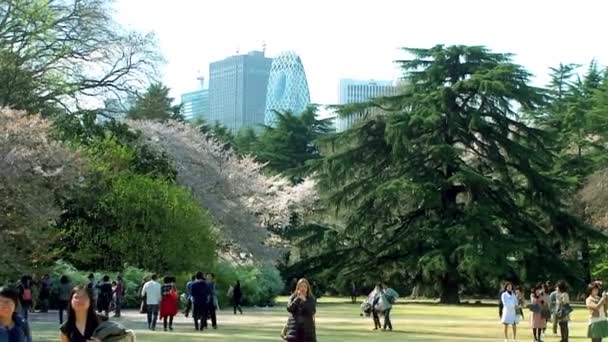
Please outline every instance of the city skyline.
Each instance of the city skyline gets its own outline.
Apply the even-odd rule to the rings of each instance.
[[[117,20],[132,29],[156,32],[167,63],[162,70],[162,79],[171,89],[174,96],[196,89],[196,77],[201,73],[205,77],[208,64],[240,51],[260,50],[266,42],[268,56],[277,55],[280,51],[295,50],[305,62],[312,103],[337,104],[336,88],[341,78],[372,79],[395,79],[402,75],[393,61],[408,56],[398,49],[404,47],[429,47],[439,43],[450,44],[484,45],[496,52],[515,53],[514,60],[536,75],[535,85],[545,85],[548,80],[549,67],[556,67],[560,62],[586,65],[595,57],[602,66],[608,64],[608,50],[598,45],[598,40],[588,39],[590,32],[603,32],[604,15],[608,10],[608,3],[600,0],[580,0],[575,7],[569,1],[533,2],[518,0],[507,2],[482,2],[465,0],[458,2],[431,0],[423,2],[367,1],[349,1],[347,8],[343,2],[325,2],[314,0],[303,2],[290,0],[290,7],[277,0],[268,0],[261,3],[238,0],[212,1],[199,1],[177,0],[168,5],[158,1],[118,0],[115,6]],[[300,13],[294,17],[291,9],[295,5]],[[463,18],[455,22],[452,18]]]

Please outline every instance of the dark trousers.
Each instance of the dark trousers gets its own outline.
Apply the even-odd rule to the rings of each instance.
[[[67,311],[68,307],[68,301],[64,300],[59,300],[58,304],[59,306],[59,320],[61,325],[63,322],[63,315],[64,311]]]
[[[115,302],[115,317],[120,317],[121,315],[122,298],[118,297],[116,297]]]
[[[198,305],[194,304],[193,313],[193,318],[196,331],[197,330],[204,330],[204,328],[207,328],[207,318],[208,310],[207,306],[201,306],[199,307]]]
[[[155,329],[158,318],[159,305],[152,305],[148,304],[147,307],[147,316],[148,328]]]
[[[354,305],[356,303],[357,295],[353,294],[351,296],[351,301]]]
[[[165,316],[163,319],[163,324],[165,332],[167,329],[167,322],[169,322],[169,329],[172,330],[173,330],[172,326],[173,324],[173,320],[174,316]]]
[[[560,342],[568,342],[569,340],[569,332],[568,321],[562,321],[564,322],[559,322],[559,326],[560,330],[561,340]]]
[[[237,309],[242,315],[243,313],[241,306],[241,302],[240,299],[235,299],[237,298],[233,299],[234,314],[238,313],[237,312]]]
[[[215,305],[212,304],[208,306],[207,318],[210,318],[211,320],[211,324],[213,328],[217,328],[216,309]]]
[[[28,320],[29,312],[29,311],[32,306],[32,301],[28,301],[24,300],[25,301],[21,301],[21,310],[22,318],[26,320],[26,321]]]
[[[390,313],[391,309],[387,309],[389,310],[385,310],[384,315],[384,325],[383,329],[386,330],[387,328],[390,330],[392,330],[392,324],[390,318]]]
[[[184,313],[186,317],[188,317],[190,312],[192,308],[192,300],[193,299],[189,298],[187,300],[186,308]]]
[[[373,310],[372,313],[374,324],[374,329],[378,329],[382,327],[381,322],[380,324],[379,313],[375,310]]]

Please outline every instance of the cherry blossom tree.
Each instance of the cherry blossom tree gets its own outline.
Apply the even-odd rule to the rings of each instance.
[[[274,260],[279,256],[280,249],[276,248],[277,236],[266,229],[277,230],[287,226],[294,214],[304,216],[312,210],[316,199],[315,184],[310,178],[295,186],[282,176],[268,176],[262,173],[264,165],[255,161],[251,156],[239,157],[213,137],[202,133],[195,128],[177,122],[129,121],[129,126],[141,132],[145,143],[149,144],[171,156],[178,172],[177,181],[191,190],[204,207],[208,208],[214,217],[222,235],[228,244],[236,243],[241,249],[243,254],[252,254],[257,259],[269,261]]]
[[[69,188],[78,184],[80,179],[81,161],[78,153],[49,137],[51,123],[39,116],[27,115],[22,112],[0,108],[0,209],[0,259],[4,261],[1,270],[9,274],[22,270],[49,257],[48,248],[53,236],[53,232],[49,223],[61,213],[57,203],[58,197],[66,193]]]

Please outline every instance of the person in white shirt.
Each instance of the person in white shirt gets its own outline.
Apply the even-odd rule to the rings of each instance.
[[[156,281],[158,275],[154,274],[151,276],[151,280],[145,283],[142,289],[141,295],[145,296],[146,300],[147,310],[147,315],[148,329],[155,330],[157,318],[158,318],[159,307],[161,299],[161,284]]]

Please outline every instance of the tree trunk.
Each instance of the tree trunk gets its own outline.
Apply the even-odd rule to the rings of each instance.
[[[459,280],[458,273],[454,267],[450,267],[441,279],[441,288],[440,303],[445,304],[459,304],[459,287],[460,283]]]
[[[588,284],[592,282],[590,259],[590,250],[588,238],[584,238],[582,239],[581,248],[581,264],[583,268],[585,283],[586,284]]]

